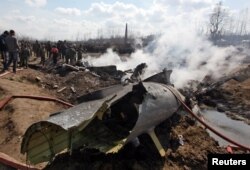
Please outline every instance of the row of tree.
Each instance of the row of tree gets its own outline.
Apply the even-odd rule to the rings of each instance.
[[[240,11],[238,15],[230,14],[229,10],[223,6],[222,2],[218,2],[220,3],[217,3],[212,12],[210,15],[208,27],[209,36],[211,40],[215,43],[221,40],[232,41],[231,43],[250,39],[250,21],[249,12],[248,8],[245,9]]]
[[[229,44],[238,44],[243,41],[249,41],[250,45],[250,14],[248,8],[241,10],[238,14],[230,12],[230,10],[224,6],[222,2],[218,2],[215,6],[211,12],[208,23],[204,30],[204,23],[203,26],[198,26],[197,28],[201,29],[200,32],[201,34],[205,34],[209,37],[211,41],[218,44],[222,41],[226,41]],[[111,40],[116,41],[124,39],[124,34],[125,29],[119,28],[112,28],[108,30],[98,29],[96,35],[94,39],[103,41],[106,40]],[[71,40],[80,41],[87,41],[93,39],[90,32],[83,35],[79,32],[74,36],[72,36]],[[129,31],[129,39],[137,39],[143,35],[137,30],[137,31],[130,28]],[[28,36],[20,35],[20,39],[23,39],[29,41],[35,40]],[[44,41],[48,40],[52,41],[56,40],[52,37],[48,36]]]

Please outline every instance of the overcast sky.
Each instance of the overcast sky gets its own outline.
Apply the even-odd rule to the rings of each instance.
[[[218,2],[217,0],[119,0],[104,0],[100,1],[94,0],[90,1],[84,0],[1,0],[0,21],[0,31],[14,29],[18,34],[30,36],[39,39],[61,40],[66,39],[84,39],[102,35],[106,36],[124,33],[125,23],[128,23],[130,33],[138,35],[143,35],[161,32],[180,23],[189,27],[191,25],[195,28],[203,27],[208,19],[214,4]],[[238,11],[250,7],[250,0],[224,0],[223,3],[231,11],[236,13]]]

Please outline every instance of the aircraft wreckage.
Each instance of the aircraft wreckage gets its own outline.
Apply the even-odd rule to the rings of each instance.
[[[64,111],[52,114],[47,120],[38,122],[31,125],[26,131],[23,137],[21,148],[21,153],[26,154],[29,161],[33,164],[49,161],[57,154],[63,151],[72,151],[79,149],[95,148],[104,153],[109,153],[118,152],[126,143],[138,140],[138,136],[144,133],[149,134],[161,155],[164,156],[165,152],[154,132],[154,128],[169,117],[179,109],[180,105],[176,97],[184,98],[170,83],[169,79],[171,71],[164,70],[164,71],[137,83],[132,83],[125,86],[119,85],[114,86],[79,97],[80,104]]]

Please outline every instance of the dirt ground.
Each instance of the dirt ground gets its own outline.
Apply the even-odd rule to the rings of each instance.
[[[198,96],[199,100],[206,104],[206,105],[211,106],[215,108],[217,108],[218,111],[223,112],[227,115],[233,119],[238,120],[244,121],[245,123],[250,124],[250,65],[248,64],[242,64],[242,66],[234,71],[228,75],[214,82],[204,86],[205,88],[209,89],[209,90],[202,94],[203,95]],[[216,84],[215,86],[211,85],[211,84]],[[208,88],[212,86],[214,86],[212,88]]]
[[[236,116],[239,115],[246,119],[245,122],[249,124],[250,124],[250,65],[248,65],[242,68],[238,71],[235,73],[239,73],[240,72],[242,74],[236,74],[235,78],[230,80],[223,84],[221,88],[223,89],[224,93],[229,94],[229,101],[231,101],[233,107],[230,109],[233,111],[227,113],[228,115],[235,119],[239,119],[241,118]]]
[[[46,166],[46,169],[178,169],[184,170],[193,169],[206,169],[207,157],[207,153],[226,153],[225,149],[218,146],[217,142],[209,136],[207,132],[199,126],[190,117],[186,116],[175,115],[168,120],[164,122],[156,128],[156,133],[164,147],[167,153],[165,158],[159,157],[158,153],[150,138],[146,135],[140,136],[141,145],[137,149],[129,145],[125,147],[122,151],[116,154],[102,155],[104,154],[95,154],[91,151],[74,153],[70,156],[66,153],[57,156],[54,161]],[[85,93],[119,83],[115,80],[103,80],[87,72],[71,72],[64,77],[39,70],[29,69],[23,69],[15,74],[11,73],[0,78],[0,99],[10,95],[33,95],[57,97],[72,103],[77,103],[77,97]],[[25,163],[26,159],[24,155],[20,154],[20,149],[22,136],[28,127],[34,122],[46,119],[50,114],[66,108],[65,106],[51,102],[26,99],[15,99],[8,104],[4,109],[0,111],[0,151],[13,157],[19,161]],[[232,81],[228,81],[228,86],[224,83],[224,87],[230,91],[235,88],[239,88],[246,102],[250,100],[246,93],[249,95],[250,80],[246,80],[240,84]],[[182,135],[184,139],[184,145],[180,145],[178,135]],[[59,92],[63,87],[67,87],[64,91]],[[38,165],[39,169],[46,164]]]
[[[15,99],[8,104],[4,109],[0,111],[0,132],[1,136],[0,141],[0,151],[9,155],[22,162],[26,162],[26,159],[24,155],[20,154],[20,148],[22,136],[28,127],[33,123],[39,120],[45,119],[52,113],[64,109],[64,106],[51,102],[26,99]],[[49,92],[45,89],[40,88],[35,84],[27,83],[26,81],[22,80],[21,75],[27,74],[31,71],[34,75],[33,70],[25,70],[19,72],[15,75],[12,73],[1,78],[0,83],[0,94],[1,98],[10,95],[32,95],[47,96],[51,96]]]

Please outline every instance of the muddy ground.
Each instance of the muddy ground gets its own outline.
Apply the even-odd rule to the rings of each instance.
[[[103,155],[94,151],[85,151],[74,153],[70,156],[66,153],[57,156],[54,161],[46,166],[46,164],[36,165],[40,168],[51,169],[186,169],[206,169],[207,157],[207,153],[226,153],[225,148],[219,147],[217,142],[209,136],[207,132],[203,129],[192,119],[187,115],[176,115],[167,120],[156,128],[156,132],[167,153],[165,157],[161,158],[151,140],[147,135],[140,136],[141,145],[137,148],[129,145],[116,154]],[[116,79],[104,79],[93,74],[87,71],[78,71],[80,72],[71,71],[63,77],[53,72],[48,72],[39,66],[34,69],[23,69],[15,74],[11,73],[0,78],[0,98],[10,95],[35,95],[56,97],[72,103],[77,104],[77,97],[83,94],[118,83]],[[65,106],[51,102],[26,99],[15,99],[8,104],[4,109],[0,111],[0,151],[7,154],[24,163],[26,163],[25,155],[20,154],[20,149],[22,136],[27,128],[34,122],[46,119],[50,114],[66,108]],[[232,92],[232,88],[235,93],[231,93],[232,101],[241,101],[243,98],[246,103],[241,107],[249,106],[249,97],[250,81],[247,79],[241,82],[230,80],[220,86],[225,90],[225,94],[228,94],[227,91]],[[180,145],[178,135],[183,135],[184,139],[184,145]]]
[[[234,71],[228,75],[217,80],[209,81],[204,79],[203,85],[200,91],[196,96],[200,103],[200,105],[203,104],[215,108],[220,112],[224,112],[225,114],[233,119],[243,121],[248,124],[250,124],[250,64],[242,64],[242,66]]]

